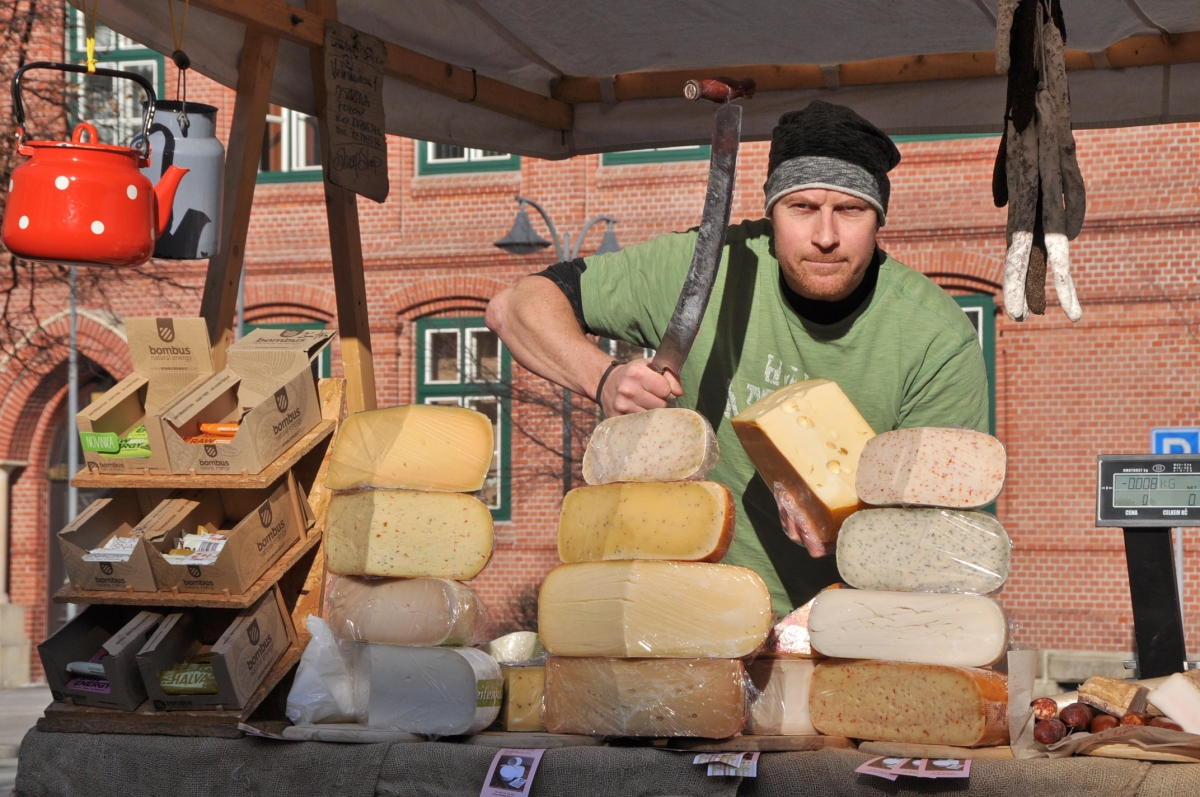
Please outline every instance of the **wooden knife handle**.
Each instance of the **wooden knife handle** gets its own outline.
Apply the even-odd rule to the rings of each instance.
[[[749,78],[742,80],[723,77],[714,79],[690,80],[685,83],[684,90],[684,97],[693,101],[705,99],[715,102],[725,102],[740,98],[753,98],[756,88],[755,80]]]

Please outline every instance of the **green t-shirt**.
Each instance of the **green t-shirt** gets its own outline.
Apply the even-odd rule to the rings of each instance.
[[[925,276],[887,257],[880,266],[876,287],[865,305],[837,324],[819,325],[798,317],[781,292],[779,264],[773,254],[771,223],[764,219],[731,225],[708,309],[681,376],[684,392],[677,404],[705,414],[716,431],[722,457],[709,477],[731,489],[738,505],[735,537],[724,562],[751,567],[767,581],[777,613],[784,614],[839,578],[834,554],[816,560],[784,534],[771,490],[757,474],[728,420],[776,388],[804,379],[825,378],[836,381],[877,433],[907,427],[958,425],[987,432],[989,411],[985,364],[974,328],[954,300]],[[670,319],[691,262],[696,232],[667,234],[611,254],[587,258],[581,285],[584,318],[592,333],[656,349]]]

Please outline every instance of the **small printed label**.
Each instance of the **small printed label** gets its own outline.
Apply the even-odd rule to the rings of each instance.
[[[86,452],[114,454],[120,450],[118,434],[111,432],[80,432],[80,439],[82,450]]]
[[[917,759],[894,756],[878,756],[865,762],[856,769],[855,773],[872,775],[894,781],[901,775],[923,778],[968,778],[971,770],[971,759]]]
[[[541,758],[545,751],[536,749],[516,749],[502,748],[496,752],[486,777],[479,797],[526,797],[530,792],[533,780]]]
[[[67,682],[66,689],[103,694],[111,694],[111,685],[107,679],[84,677],[76,677]]]
[[[714,777],[756,777],[759,752],[742,752],[740,753],[705,753],[699,754],[693,759],[693,764],[707,764],[707,776]]]
[[[503,681],[495,679],[479,679],[477,682],[477,708],[494,707],[500,707],[502,704],[503,688]]]
[[[88,562],[128,562],[137,545],[142,539],[138,537],[123,537],[113,536],[102,547],[92,550],[82,556],[82,560]]]

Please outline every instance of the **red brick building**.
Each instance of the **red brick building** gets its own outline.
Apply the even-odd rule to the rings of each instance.
[[[996,510],[1015,543],[1013,576],[1000,596],[1022,645],[1050,649],[1126,653],[1132,649],[1132,621],[1120,531],[1094,528],[1096,454],[1148,452],[1151,427],[1197,425],[1200,378],[1200,279],[1194,254],[1200,244],[1200,124],[1078,132],[1078,145],[1089,201],[1085,230],[1072,248],[1073,270],[1085,317],[1076,325],[1066,321],[1051,295],[1048,314],[1017,325],[991,308],[1002,277],[1005,214],[991,205],[990,182],[997,137],[902,141],[883,247],[978,308],[982,344],[994,366],[995,432],[1009,449],[1009,478]],[[491,564],[474,582],[495,614],[505,617],[515,598],[557,563],[555,536],[562,484],[557,394],[497,351],[481,320],[488,299],[514,280],[553,263],[553,248],[536,255],[510,256],[492,245],[512,226],[517,194],[540,202],[572,240],[590,218],[614,215],[623,246],[699,223],[707,166],[704,148],[588,156],[549,162],[391,138],[389,162],[391,193],[385,204],[359,200],[379,405],[445,400],[491,411],[500,423],[498,474],[488,498],[496,503],[497,549]],[[246,250],[245,320],[249,324],[331,324],[335,313],[323,195],[306,118],[281,110],[268,134]],[[25,632],[36,643],[63,619],[49,599],[63,578],[54,539],[65,507],[66,350],[37,374],[0,366],[0,460],[20,463],[11,486],[9,595],[26,610]],[[125,281],[104,304],[80,308],[80,350],[87,366],[82,401],[128,373],[130,364],[122,343],[122,317],[197,314],[206,262],[161,262],[156,267],[183,287]],[[760,216],[768,145],[750,142],[741,153],[733,219]],[[1186,534],[1185,614],[1192,653],[1200,651],[1200,537]],[[163,89],[175,85],[173,66],[131,42],[108,39],[104,59],[152,72]],[[219,107],[218,129],[228,130],[233,92],[192,75],[188,98]],[[66,297],[60,286],[38,295],[43,321],[53,333],[65,330]],[[514,398],[495,398],[494,386],[472,380],[491,367],[499,369]],[[601,243],[602,224],[583,243],[585,255]],[[534,228],[549,237],[542,219],[530,211]],[[336,344],[330,361],[333,376],[341,370]],[[576,398],[581,423],[591,403]],[[78,47],[70,25],[65,49]]]

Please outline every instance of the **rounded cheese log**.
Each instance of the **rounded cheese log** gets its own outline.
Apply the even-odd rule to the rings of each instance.
[[[747,734],[768,735],[813,735],[817,733],[811,721],[809,704],[810,685],[815,665],[814,660],[796,659],[759,659],[749,664],[748,673],[753,687],[746,729]]]
[[[332,451],[326,484],[331,489],[387,488],[471,492],[482,488],[493,459],[495,445],[492,424],[484,414],[466,408],[429,405],[406,405],[385,409],[354,413],[344,420]]]
[[[466,585],[446,578],[378,579],[343,576],[337,579],[329,593],[329,625],[335,636],[343,640],[401,645],[434,646],[464,646],[476,643],[476,630],[481,618],[481,605],[475,592]]]
[[[868,590],[839,589],[823,592],[814,600],[809,619],[809,629],[813,650],[829,657],[883,659],[895,661],[974,667],[990,665],[1000,660],[1007,652],[1008,620],[997,602],[983,596],[963,594],[887,592]]]
[[[837,543],[837,565],[842,578],[850,585],[859,589],[988,593],[1002,588],[1009,571],[1012,543],[1004,528],[993,515],[980,512],[933,509],[882,508],[859,511],[847,518],[840,531]]]
[[[786,490],[795,500],[803,517],[796,520],[823,542],[833,542],[845,517],[862,507],[854,485],[863,446],[876,434],[836,383],[825,379],[813,379],[794,383],[775,391],[752,405],[732,419],[732,424],[745,450],[769,488]]]
[[[605,658],[576,659],[553,657],[546,662],[544,719],[547,732],[602,736],[727,738],[740,732],[744,725],[747,694],[745,671],[740,659],[714,659],[628,660]]]
[[[927,506],[971,509],[988,505],[1000,494],[1006,476],[1006,454],[1003,444],[992,436],[974,430],[922,427],[883,433],[872,439],[862,451],[856,483],[859,497],[868,504]]]
[[[732,540],[735,524],[735,504],[730,490],[716,482],[698,481],[666,483],[618,483],[577,488],[565,496],[559,524],[558,545],[560,558],[566,563],[607,560],[654,559],[715,562],[724,557]]]
[[[742,567],[703,563],[636,561],[569,564],[557,567],[544,579],[539,598],[539,632],[546,650],[556,656],[608,656],[636,658],[739,657],[755,652],[767,638],[772,616],[770,596],[763,581],[754,571]]]
[[[330,501],[324,540],[328,570],[338,575],[356,575],[469,579],[478,574],[488,562],[493,548],[493,525],[491,513],[480,500],[465,494],[390,490],[370,490],[335,494]]]
[[[595,427],[585,452],[582,468],[584,479],[588,484],[597,485],[615,482],[652,482],[701,480],[718,464],[719,450],[715,433],[706,418],[693,410],[678,408],[664,408],[608,418]]]
[[[812,722],[819,733],[869,740],[966,747],[1001,745],[1009,740],[1007,678],[1002,674],[988,670],[935,665],[872,661],[829,661],[816,666],[810,686],[810,708]]]
[[[493,723],[498,716],[502,702],[503,682],[499,665],[488,655],[474,648],[444,648],[359,644],[354,654],[355,709],[359,723],[373,728],[439,736],[475,734]]]

